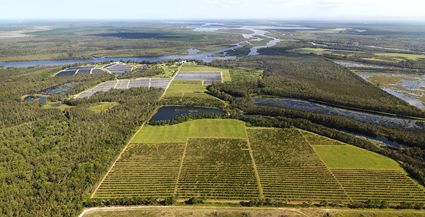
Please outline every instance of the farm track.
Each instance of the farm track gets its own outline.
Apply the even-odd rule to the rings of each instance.
[[[188,142],[188,139],[185,144],[183,152],[180,163],[179,171],[177,177],[176,183],[174,189],[173,196],[175,197],[177,194],[179,181],[181,176],[182,168],[183,170],[184,161],[186,154]]]
[[[246,139],[249,152],[251,158],[252,164],[256,179],[259,192],[259,196],[261,200],[262,199],[264,198],[263,188],[261,182],[260,176],[259,175],[257,166],[255,160],[253,152],[248,136],[247,137]],[[248,135],[248,133],[245,128],[246,135]]]

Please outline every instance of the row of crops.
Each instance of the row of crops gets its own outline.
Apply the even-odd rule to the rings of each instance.
[[[384,170],[362,169],[334,169],[333,172],[349,196],[355,201],[377,200],[379,201],[383,200],[394,203],[407,202],[425,202],[425,191],[400,171],[394,170]]]
[[[188,143],[186,155],[183,166],[180,180],[178,186],[178,197],[186,198],[193,197],[206,197],[212,199],[231,199],[240,200],[259,197],[258,190],[256,181],[247,145],[246,140],[236,139],[191,139]]]
[[[290,201],[318,201],[322,200],[335,201],[347,201],[347,197],[344,192],[331,173],[309,145],[304,142],[298,131],[286,129],[281,130],[259,129],[248,130],[248,135],[253,151],[265,197],[277,200]]]
[[[163,132],[171,126],[150,126],[134,141],[147,143],[131,144],[94,194],[96,198],[139,197],[165,197],[174,196],[178,198],[202,197],[219,200],[251,200],[262,196],[279,201],[297,202],[326,200],[336,202],[364,201],[370,199],[394,202],[425,202],[425,191],[411,179],[380,156],[372,156],[354,150],[362,164],[357,164],[350,159],[344,159],[341,150],[349,154],[353,151],[349,145],[307,132],[293,129],[247,128],[243,124],[229,120],[204,120],[196,120],[187,126],[189,122],[172,126],[174,133],[184,131],[178,143],[171,143],[171,138],[164,139]],[[367,159],[374,160],[369,163],[387,169],[361,167],[368,163]],[[325,151],[328,155],[322,155],[327,146],[336,153]],[[161,133],[154,133],[157,127]],[[148,132],[153,134],[145,138]]]
[[[173,196],[184,148],[184,144],[132,144],[123,155],[121,159],[115,164],[112,170],[107,176],[100,186],[96,193],[97,198],[133,197],[137,196],[158,198],[159,197],[168,197]]]

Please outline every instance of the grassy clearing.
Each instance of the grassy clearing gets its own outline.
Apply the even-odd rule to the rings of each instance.
[[[180,71],[183,72],[222,72],[223,74],[223,81],[231,81],[231,78],[230,74],[229,69],[226,69],[213,67],[201,65],[189,64],[184,64]]]
[[[190,139],[187,146],[186,156],[184,162],[177,192],[179,198],[204,197],[208,199],[243,200],[249,200],[253,198],[257,198],[259,194],[246,140],[242,139],[217,139]]]
[[[319,54],[325,52],[323,51],[327,51],[328,50],[321,48],[317,48],[308,47],[304,48],[300,48],[295,50],[298,51],[300,53],[310,53]]]
[[[385,169],[402,170],[398,163],[391,159],[381,155],[350,145],[314,145],[313,148],[316,152],[329,168],[336,169],[348,168],[357,169]]]
[[[185,142],[189,138],[237,138],[244,139],[246,138],[245,127],[245,123],[241,121],[228,119],[203,119],[199,120],[195,120],[182,123],[174,125],[160,126],[145,126],[142,131],[137,134],[132,142],[135,143],[162,143]]]
[[[94,111],[92,112],[99,113],[105,111],[114,107],[120,104],[117,102],[100,102],[95,104],[94,104],[89,107],[89,110]]]
[[[72,108],[74,106],[68,106],[70,105],[63,104],[60,102],[48,102],[41,107],[44,109],[58,109],[62,111],[64,111],[64,110]]]
[[[243,82],[255,82],[261,78],[263,74],[263,70],[256,70],[242,69],[238,68],[236,69],[232,69],[230,70],[230,74],[232,81]]]
[[[169,216],[185,216],[189,217],[212,216],[234,217],[249,216],[258,217],[262,216],[275,217],[303,217],[307,216],[312,217],[324,217],[328,212],[331,216],[340,217],[393,217],[397,216],[410,217],[425,217],[425,211],[415,210],[394,210],[390,209],[386,210],[369,209],[365,210],[360,209],[338,209],[328,208],[324,209],[316,208],[274,208],[270,207],[266,208],[252,207],[227,207],[223,206],[219,207],[215,206],[169,206],[167,207],[144,207],[130,208],[126,207],[115,209],[109,208],[105,208],[87,213],[84,217],[138,217],[142,216],[146,217]]]
[[[425,57],[425,55],[418,54],[414,54],[398,53],[375,53],[374,55],[382,57],[399,58],[401,58],[409,60],[416,61],[420,59],[424,59]]]

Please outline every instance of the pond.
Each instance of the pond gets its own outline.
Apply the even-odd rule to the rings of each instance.
[[[23,98],[24,101],[28,103],[33,103],[31,102],[37,101],[42,104],[43,104],[47,103],[48,99],[47,101],[47,96],[39,95],[28,95]]]
[[[209,114],[224,115],[225,113],[222,109],[216,108],[207,107],[189,106],[162,106],[158,111],[152,118],[151,121],[158,121],[173,120],[177,118],[179,116],[188,115],[192,115]]]
[[[50,95],[55,94],[60,94],[64,93],[69,90],[73,88],[76,85],[67,84],[63,85],[62,85],[49,88],[41,92],[44,94]]]
[[[341,116],[355,120],[366,123],[379,125],[380,126],[391,128],[400,128],[421,129],[425,129],[425,124],[424,122],[406,118],[395,117],[376,114],[362,112],[325,105],[304,100],[295,99],[289,98],[263,98],[257,97],[252,99],[254,103],[259,106],[282,107],[287,107],[296,109],[304,111],[322,113],[320,114],[336,115]]]

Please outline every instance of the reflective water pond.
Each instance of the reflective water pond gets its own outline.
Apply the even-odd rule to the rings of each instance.
[[[67,84],[63,85],[62,85],[54,87],[49,88],[41,92],[44,94],[50,95],[55,94],[60,94],[65,92],[73,88],[76,85]]]
[[[152,118],[151,121],[160,121],[173,120],[180,116],[189,115],[214,114],[217,115],[224,115],[225,113],[222,109],[216,108],[207,107],[189,106],[162,106],[158,111]]]

